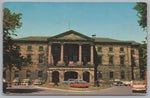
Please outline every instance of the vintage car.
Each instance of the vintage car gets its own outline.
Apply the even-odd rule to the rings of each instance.
[[[38,79],[34,80],[33,84],[36,85],[41,85],[42,84],[42,80],[41,79]]]
[[[11,87],[12,85],[12,81],[11,83],[9,79],[4,79],[3,77],[3,82],[6,86],[7,87]]]
[[[123,82],[120,81],[120,79],[116,79],[111,83],[115,86],[123,86]]]
[[[31,83],[30,79],[23,79],[21,83],[21,85],[23,85],[27,86],[31,84]]]
[[[83,88],[88,88],[89,87],[89,83],[86,83],[88,82],[81,80],[80,80],[70,83],[70,87],[74,87]]]
[[[132,86],[132,92],[138,91],[142,91],[146,92],[147,88],[145,82],[146,81],[132,81],[131,88]]]
[[[125,80],[120,81],[122,82],[124,86],[130,86],[131,85],[131,81]]]
[[[76,81],[74,80],[76,79],[69,79],[66,81],[61,82],[64,84],[69,84]]]
[[[14,85],[19,85],[20,81],[19,78],[16,78],[12,81]]]
[[[6,80],[3,78],[3,92],[6,93],[6,88],[8,87],[7,84]]]

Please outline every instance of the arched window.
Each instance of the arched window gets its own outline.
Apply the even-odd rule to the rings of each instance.
[[[59,72],[58,71],[54,71],[53,73],[52,71],[52,82],[55,82],[53,83],[58,82],[59,82]]]
[[[90,80],[90,73],[86,71],[84,72],[83,73],[83,80],[89,82]]]

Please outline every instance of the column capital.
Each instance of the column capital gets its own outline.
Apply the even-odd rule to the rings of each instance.
[[[60,42],[61,45],[64,45],[64,42]]]
[[[84,44],[81,42],[79,42],[79,46],[82,46]]]

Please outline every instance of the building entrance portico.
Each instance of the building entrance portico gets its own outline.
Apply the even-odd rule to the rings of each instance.
[[[49,75],[48,81],[51,82],[53,82],[52,78],[51,74],[52,73],[55,71],[55,74],[57,71],[57,77],[56,76],[52,77],[57,79],[59,75],[59,80],[60,83],[65,80],[65,81],[69,79],[83,79],[88,82],[93,82],[94,80],[94,54],[93,43],[93,39],[91,38],[74,31],[70,31],[59,35],[57,35],[48,39],[48,71],[47,71]],[[55,70],[53,70],[54,67]],[[61,68],[63,69],[58,69]],[[84,75],[83,73],[84,71]],[[86,78],[88,79],[85,79]]]
[[[49,67],[47,73],[48,77],[47,75],[47,82],[50,83],[54,83],[54,80],[56,80],[60,83],[62,83],[62,81],[67,81],[69,79],[81,79],[90,83],[93,83],[94,81],[94,69],[93,67],[89,68],[85,68],[69,67],[59,67],[55,66],[57,67]]]

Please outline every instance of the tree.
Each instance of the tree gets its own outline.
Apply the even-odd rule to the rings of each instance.
[[[137,16],[139,17],[138,24],[139,22],[139,26],[140,26],[144,29],[148,28],[147,27],[147,4],[143,2],[138,2],[137,4],[133,9],[137,10]]]
[[[144,79],[145,79],[145,72],[147,68],[147,45],[145,41],[144,40],[142,44],[140,44],[139,51],[139,58],[140,68],[141,78]]]
[[[141,26],[145,31],[147,28],[147,4],[143,2],[138,2],[137,4],[133,9],[137,10],[137,16],[139,17],[138,24],[139,22],[139,26]],[[144,40],[142,44],[140,44],[139,51],[139,59],[140,67],[140,71],[141,75],[140,73],[142,79],[146,78],[145,77],[145,72],[147,68],[147,44]]]
[[[10,82],[11,80],[11,71],[13,67],[17,67],[15,68],[21,69],[21,67],[27,65],[27,61],[26,58],[25,58],[20,54],[18,49],[17,49],[15,44],[13,40],[12,41],[12,36],[15,36],[13,35],[17,36],[16,32],[15,34],[16,29],[21,27],[22,26],[22,22],[20,22],[21,16],[23,14],[19,13],[19,14],[14,13],[12,14],[8,8],[4,8],[3,11],[3,61],[4,67],[5,69],[9,69],[10,75]]]

